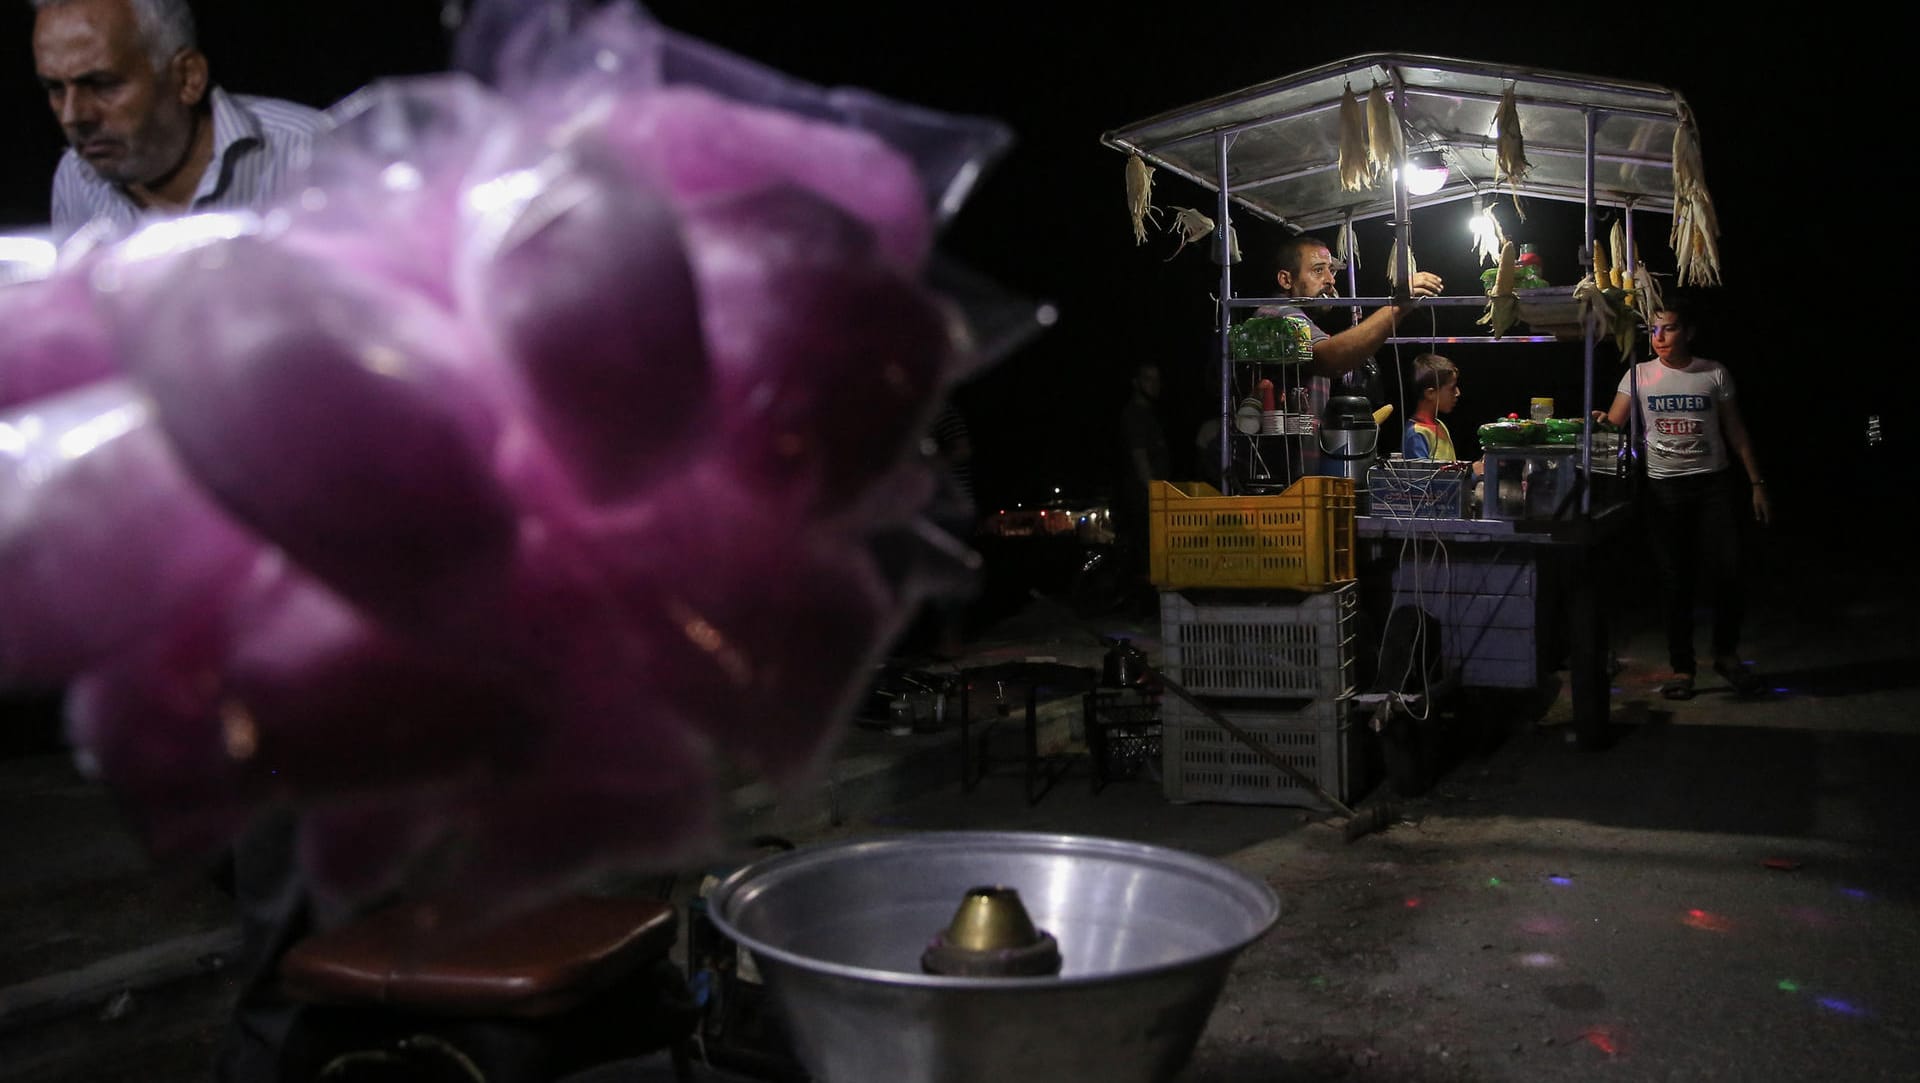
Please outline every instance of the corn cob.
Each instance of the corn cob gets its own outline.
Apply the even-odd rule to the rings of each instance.
[[[1476,322],[1490,327],[1495,338],[1501,337],[1517,320],[1517,300],[1514,294],[1517,272],[1516,248],[1512,241],[1508,241],[1502,246],[1501,255],[1485,312]]]
[[[1624,250],[1624,231],[1622,222],[1616,222],[1610,234],[1611,261],[1610,284],[1613,288],[1624,290],[1628,280]]]

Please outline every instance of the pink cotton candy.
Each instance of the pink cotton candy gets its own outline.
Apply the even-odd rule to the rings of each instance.
[[[498,207],[473,215],[464,229],[459,273],[462,314],[491,333],[501,355],[526,389],[535,426],[592,499],[609,500],[631,495],[682,466],[699,450],[696,439],[709,429],[710,379],[692,281],[676,215],[662,193],[607,158],[577,154],[553,155],[516,175],[539,187],[519,199],[500,195]],[[468,198],[469,208],[490,199],[476,189]],[[482,186],[513,187],[496,180]]]
[[[853,504],[918,443],[954,343],[945,313],[926,291],[870,256],[863,230],[824,201],[797,189],[783,188],[713,201],[689,212],[688,235],[711,357],[717,371],[724,418],[723,451],[737,475],[753,490],[797,510],[829,510]]]
[[[482,149],[516,130],[520,118],[510,104],[477,82],[442,75],[383,78],[358,90],[327,110],[332,124],[297,193],[284,201],[289,226],[276,242],[341,265],[354,267],[453,308],[452,263],[465,179]]]
[[[232,642],[227,617],[228,593],[210,590],[163,629],[85,673],[69,685],[66,701],[69,740],[87,771],[106,783],[127,806],[129,823],[157,853],[172,857],[209,855],[231,839],[269,796],[256,779],[249,778],[233,749],[220,711],[222,666]]]
[[[120,374],[106,329],[95,316],[84,265],[59,272],[51,278],[0,286],[0,410]]]
[[[671,868],[711,852],[717,839],[721,797],[704,746],[625,673],[582,666],[580,680],[557,690],[538,705],[538,738],[523,749],[509,770],[463,784],[424,786],[358,800],[317,803],[302,828],[301,860],[314,886],[326,897],[350,899],[402,881],[418,892],[455,891],[482,909],[509,906],[514,900],[564,888],[612,868]]]
[[[516,690],[487,669],[395,636],[357,609],[288,565],[255,577],[235,602],[230,620],[234,645],[222,668],[224,715],[232,727],[245,727],[245,769],[254,776],[270,776],[282,792],[299,799],[338,798],[396,788],[472,781],[514,768],[525,755],[532,729],[528,708]]]
[[[384,614],[411,617],[454,600],[503,569],[515,542],[515,512],[490,470],[500,396],[498,371],[471,333],[446,312],[353,267],[329,264],[251,237],[185,253],[172,266],[134,267],[118,311],[117,339],[129,369],[157,403],[161,423],[192,475],[230,512],[334,589]]]
[[[964,564],[921,526],[934,475],[915,448],[966,348],[957,310],[924,282],[937,202],[949,214],[1000,137],[999,128],[794,81],[655,27],[631,4],[555,22],[551,5],[526,5],[485,58],[507,95],[463,77],[385,82],[351,97],[277,206],[159,222],[94,252],[92,273],[0,295],[8,338],[0,341],[0,393],[31,401],[0,427],[0,679],[69,679],[69,733],[80,759],[126,801],[133,825],[163,854],[208,853],[267,809],[295,812],[305,881],[324,906],[349,906],[391,891],[452,894],[486,912],[620,870],[684,867],[716,852],[731,780],[761,777],[791,788],[814,780],[936,563]]]
[[[731,504],[720,486],[686,486],[684,515],[660,518],[653,530],[612,539],[604,558],[609,566],[627,565],[612,589],[629,613],[628,632],[637,642],[637,682],[709,737],[730,758],[781,783],[809,778],[841,731],[873,665],[896,629],[891,596],[862,542],[821,532],[795,537],[773,513]]]
[[[922,181],[909,160],[871,133],[777,109],[735,101],[695,86],[669,86],[632,92],[607,105],[596,134],[646,173],[660,176],[683,205],[691,207],[711,200],[791,185],[802,188],[866,224],[873,231],[884,261],[909,274],[919,271],[932,244],[932,221]]]
[[[151,405],[126,380],[114,379],[46,398],[0,416],[0,685],[58,684],[141,637],[153,634],[243,571],[258,546],[184,474],[151,415]]]

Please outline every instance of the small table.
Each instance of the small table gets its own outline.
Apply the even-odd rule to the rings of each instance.
[[[1025,687],[1025,743],[1026,791],[1029,805],[1036,804],[1066,770],[1061,757],[1041,757],[1039,750],[1037,719],[1038,696],[1042,688],[1054,689],[1064,695],[1077,695],[1096,686],[1100,673],[1094,668],[1051,662],[1014,661],[961,669],[960,674],[960,733],[963,792],[970,792],[986,772],[989,761],[987,740],[998,718],[990,718],[979,735],[978,768],[973,764],[977,756],[971,732],[970,692],[975,681]]]

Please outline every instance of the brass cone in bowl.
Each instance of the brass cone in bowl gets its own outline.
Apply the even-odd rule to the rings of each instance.
[[[922,969],[933,974],[980,977],[1044,976],[1058,973],[1062,962],[1055,937],[1034,927],[1016,889],[1003,886],[985,886],[968,889],[947,928],[936,935],[922,957]]]

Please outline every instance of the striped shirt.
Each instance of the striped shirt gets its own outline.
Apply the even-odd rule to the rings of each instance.
[[[220,210],[261,209],[272,199],[285,179],[307,163],[315,137],[328,125],[324,112],[280,99],[230,94],[216,87],[211,92],[211,110],[214,127],[214,154],[191,201],[189,213]],[[53,180],[51,204],[52,239],[61,246],[85,226],[108,237],[119,237],[151,218],[164,216],[139,206],[123,189],[103,179],[70,148],[61,158]]]

